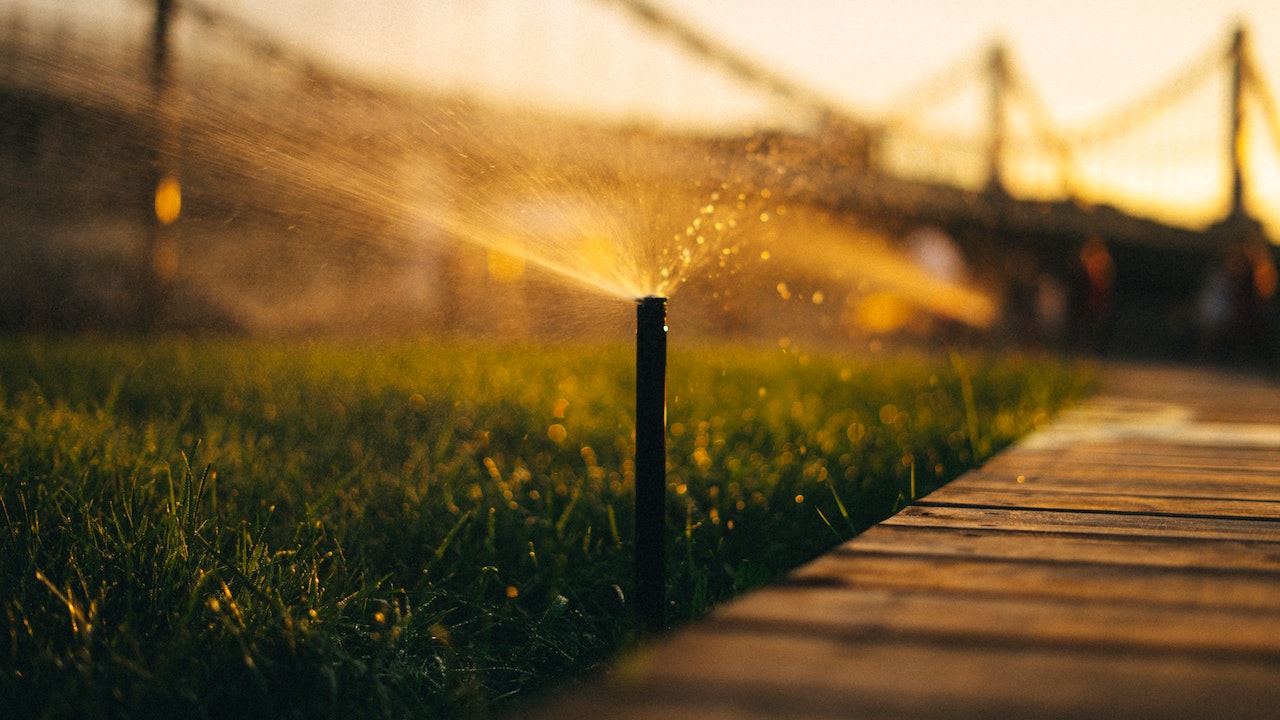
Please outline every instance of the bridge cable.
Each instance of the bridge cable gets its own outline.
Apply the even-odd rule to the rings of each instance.
[[[673,39],[692,54],[720,66],[749,85],[766,89],[771,93],[792,103],[816,112],[821,116],[839,118],[856,127],[866,127],[869,123],[859,118],[852,110],[844,108],[817,92],[803,87],[791,79],[775,71],[715,40],[689,23],[644,0],[598,0],[619,5],[653,30]]]
[[[985,75],[989,62],[989,54],[984,48],[983,52],[966,55],[935,72],[890,104],[890,110],[880,122],[881,145],[892,144],[911,149],[911,154],[918,158],[927,156],[936,173],[940,167],[944,174],[951,174],[944,168],[956,162],[943,159],[958,153],[962,156],[979,150],[971,131],[931,127],[920,119],[932,107],[940,106],[978,84]]]
[[[1153,118],[1181,101],[1213,76],[1230,59],[1230,52],[1224,52],[1220,45],[1215,45],[1149,94],[1101,119],[1066,133],[1068,141],[1077,147],[1098,144],[1111,141]]]
[[[952,63],[929,77],[890,104],[892,109],[883,122],[887,126],[913,126],[917,124],[909,118],[920,114],[930,106],[936,106],[949,97],[955,95],[973,80],[982,78],[987,69],[987,53],[984,49],[982,53],[962,58]]]
[[[1074,148],[1058,125],[1053,119],[1046,105],[1035,88],[1021,68],[1012,58],[1006,55],[1006,79],[1014,97],[1028,110],[1035,141],[1039,146],[1048,148],[1056,158],[1059,185],[1067,197],[1075,197],[1076,183],[1080,170]]]
[[[1249,89],[1253,92],[1262,108],[1274,150],[1280,153],[1280,115],[1275,98],[1270,89],[1271,84],[1267,83],[1255,58],[1247,47],[1244,56],[1243,68]]]

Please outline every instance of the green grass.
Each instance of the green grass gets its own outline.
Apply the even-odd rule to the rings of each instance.
[[[499,712],[595,665],[635,641],[630,615],[633,361],[629,347],[500,347],[451,341],[358,345],[213,341],[136,342],[0,340],[0,626],[3,630],[0,694],[13,717],[476,717]],[[669,371],[669,614],[676,623],[697,617],[716,603],[792,568],[955,476],[1086,391],[1086,378],[1067,364],[1044,360],[912,356],[878,360],[726,349],[687,350],[673,346]]]

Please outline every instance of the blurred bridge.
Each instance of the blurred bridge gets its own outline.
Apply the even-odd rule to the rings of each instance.
[[[1151,325],[1167,326],[1171,307],[1184,319],[1196,312],[1191,303],[1208,301],[1198,294],[1217,267],[1233,266],[1234,284],[1252,285],[1236,293],[1253,293],[1250,323],[1263,323],[1276,290],[1276,247],[1248,200],[1266,206],[1248,184],[1249,153],[1259,146],[1258,138],[1245,136],[1246,126],[1269,138],[1272,158],[1280,148],[1280,112],[1253,52],[1244,26],[1155,91],[1085,127],[1069,130],[1057,127],[1007,49],[996,43],[981,57],[949,68],[901,102],[900,109],[886,119],[861,119],[704,37],[700,32],[643,0],[618,0],[644,22],[731,73],[813,111],[820,119],[818,133],[846,135],[855,151],[832,165],[816,152],[797,151],[791,162],[805,169],[813,198],[885,227],[901,238],[913,227],[930,224],[945,229],[975,266],[1000,268],[1014,302],[1035,303],[1031,295],[1036,273],[1071,283],[1073,274],[1088,274],[1089,254],[1108,265],[1108,313],[1128,313],[1122,331],[1138,342],[1153,341]],[[1112,150],[1124,137],[1140,135],[1213,82],[1226,84],[1218,114],[1224,129],[1218,145],[1221,170],[1210,165],[1201,175],[1222,178],[1220,216],[1199,227],[1155,219],[1138,210],[1123,211],[1098,192],[1085,164],[1087,157]],[[923,126],[918,117],[975,85],[984,96],[985,126],[975,136],[951,135]],[[1246,331],[1273,333],[1271,327]]]
[[[761,96],[784,117],[750,132],[645,131],[638,146],[633,127],[542,123],[539,132],[600,139],[604,157],[625,142],[646,173],[699,187],[731,174],[789,201],[843,214],[902,239],[922,228],[937,228],[956,244],[979,281],[1008,300],[1007,321],[1031,307],[1044,282],[1085,290],[1075,299],[1120,333],[1142,338],[1176,323],[1179,342],[1187,342],[1219,268],[1231,289],[1223,302],[1254,303],[1237,318],[1270,343],[1277,263],[1263,210],[1275,206],[1250,173],[1260,148],[1280,148],[1280,114],[1243,29],[1149,95],[1097,122],[1073,130],[1057,127],[1007,49],[996,46],[939,74],[885,117],[862,116],[737,53],[692,25],[643,0],[577,1],[596,18],[643,30],[652,41]],[[216,266],[224,278],[266,276],[261,257],[297,256],[304,231],[344,239],[345,257],[404,267],[389,241],[371,245],[368,236],[411,232],[406,193],[422,190],[390,170],[413,162],[464,177],[459,186],[476,191],[481,161],[460,168],[458,158],[524,151],[486,127],[523,119],[452,100],[423,105],[425,96],[345,72],[208,0],[140,0],[117,10],[135,30],[123,43],[117,29],[97,34],[16,6],[2,35],[6,72],[0,80],[3,229],[17,258],[13,273],[0,324],[11,329],[59,323],[58,299],[43,287],[49,277],[76,284],[75,251],[50,251],[46,239],[93,215],[97,243],[110,236],[120,252],[89,251],[91,275],[118,278],[82,304],[110,304],[127,295],[135,307],[128,326],[172,300],[180,266]],[[1217,114],[1222,136],[1181,151],[1166,136],[1187,133],[1173,118],[1221,89]],[[1182,176],[1205,197],[1167,199],[1125,177]],[[272,250],[212,254],[216,235],[236,224]],[[490,13],[454,10],[454,21],[492,22]],[[706,167],[690,168],[690,148],[716,159]],[[466,125],[466,139],[430,137]],[[1156,148],[1135,160],[1133,144]],[[313,305],[318,291],[287,311]],[[1199,207],[1178,217],[1170,206]],[[1202,114],[1191,131],[1204,136]],[[978,113],[957,116],[956,104]]]

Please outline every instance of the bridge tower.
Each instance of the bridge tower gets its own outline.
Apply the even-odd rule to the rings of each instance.
[[[172,227],[179,214],[181,206],[181,188],[178,178],[179,135],[171,88],[173,80],[171,30],[178,8],[178,0],[156,0],[149,69],[150,97],[150,118],[153,132],[146,160],[143,211],[145,215],[146,231],[140,266],[133,322],[137,330],[151,330],[162,313],[170,285],[177,271],[176,229]]]
[[[1230,64],[1230,80],[1228,148],[1231,178],[1229,206],[1226,216],[1206,229],[1206,238],[1218,248],[1220,271],[1236,291],[1232,296],[1230,318],[1223,331],[1229,342],[1231,352],[1254,358],[1269,358],[1280,350],[1275,333],[1277,266],[1280,262],[1278,248],[1270,242],[1265,227],[1249,211],[1245,204],[1245,182],[1246,142],[1244,131],[1247,91],[1259,92],[1260,87],[1251,87],[1248,83],[1261,83],[1260,77],[1253,68],[1246,27],[1242,25],[1235,30],[1227,57]]]
[[[1235,34],[1231,40],[1231,48],[1228,55],[1231,66],[1231,122],[1228,140],[1231,163],[1231,204],[1227,219],[1248,219],[1248,210],[1244,210],[1244,98],[1245,84],[1248,78],[1248,32],[1243,25],[1235,28]]]
[[[1230,165],[1231,183],[1229,205],[1226,216],[1208,229],[1208,235],[1222,243],[1265,244],[1267,240],[1266,232],[1260,221],[1251,215],[1245,204],[1245,162],[1246,144],[1243,131],[1245,118],[1248,83],[1258,81],[1251,71],[1251,60],[1248,30],[1243,24],[1235,30],[1227,56],[1230,66],[1229,126],[1227,151]]]
[[[1244,92],[1247,32],[1243,25],[1236,28],[1229,53],[1231,68],[1230,120],[1229,147],[1232,179],[1231,202],[1227,219],[1246,216],[1244,205],[1243,155],[1244,151],[1242,131],[1244,119]]]
[[[1007,136],[1007,100],[1011,78],[1008,52],[1002,42],[996,42],[990,49],[987,61],[988,103],[988,135],[987,158],[988,167],[985,191],[988,195],[1003,196],[1008,195],[1002,176],[1002,162]]]

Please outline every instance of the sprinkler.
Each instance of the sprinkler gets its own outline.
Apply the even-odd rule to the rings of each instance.
[[[638,300],[637,317],[635,506],[635,612],[640,629],[650,633],[661,632],[665,626],[665,548],[666,456],[665,433],[666,317],[666,297],[647,296]]]

